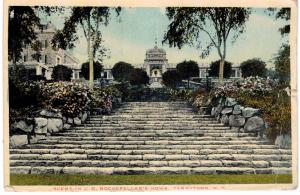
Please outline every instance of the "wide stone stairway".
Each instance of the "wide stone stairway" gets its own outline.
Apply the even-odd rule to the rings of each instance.
[[[112,114],[105,116],[91,116],[87,123],[64,132],[58,133],[36,143],[27,145],[17,149],[10,149],[10,159],[11,173],[38,174],[52,173],[75,174],[282,174],[291,173],[291,163],[292,159],[291,150],[278,148],[267,141],[261,139],[250,133],[242,133],[221,124],[214,119],[207,115],[200,115],[193,112],[192,108],[183,102],[132,102],[125,103]]]

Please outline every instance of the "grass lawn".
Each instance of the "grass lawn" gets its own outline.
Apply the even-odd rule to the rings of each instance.
[[[48,175],[36,175],[14,174],[10,174],[10,185],[147,185],[180,184],[274,184],[279,183],[283,184],[292,183],[292,175],[272,175],[268,174],[248,175],[60,175],[56,174]]]

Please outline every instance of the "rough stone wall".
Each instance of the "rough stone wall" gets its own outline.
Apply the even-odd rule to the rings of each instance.
[[[219,98],[217,102],[218,102],[216,106],[212,107],[210,114],[216,118],[220,122],[233,128],[237,128],[241,132],[251,132],[256,134],[263,139],[267,139],[266,137],[265,130],[267,129],[268,125],[264,119],[260,115],[260,109],[249,107],[245,107],[237,103],[237,101],[233,98]],[[274,143],[281,148],[291,148],[291,139],[290,135],[278,135]]]
[[[90,114],[88,110],[81,113],[76,117],[72,118],[63,116],[61,112],[57,110],[48,110],[44,109],[40,111],[38,116],[34,118],[28,118],[16,121],[10,125],[10,147],[15,148],[27,144],[36,142],[40,139],[44,138],[49,135],[62,131],[67,130],[76,125],[80,125],[86,121]]]

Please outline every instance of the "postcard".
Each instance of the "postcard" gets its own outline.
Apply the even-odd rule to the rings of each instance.
[[[296,39],[297,19],[297,2],[292,0],[234,1],[203,0],[173,1],[106,1],[44,0],[34,1],[4,0],[3,74],[4,93],[4,137],[5,187],[7,191],[184,191],[214,190],[295,189],[298,183],[297,136]]]

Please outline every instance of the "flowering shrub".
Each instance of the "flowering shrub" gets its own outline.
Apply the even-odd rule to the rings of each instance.
[[[81,83],[67,82],[55,82],[51,83],[40,83],[41,94],[42,100],[40,103],[43,108],[54,109],[60,109],[64,115],[69,116],[76,116],[85,109],[87,108],[89,101],[89,89],[86,85]]]
[[[209,95],[206,91],[202,89],[199,89],[193,93],[191,99],[190,97],[189,101],[192,105],[194,107],[197,109],[201,108],[199,107],[204,107],[208,106],[209,100]]]
[[[172,101],[180,101],[189,100],[192,95],[192,91],[188,89],[177,89],[179,90],[173,89],[169,89],[169,91],[167,92],[169,96],[169,100]]]
[[[271,92],[274,88],[278,86],[277,81],[267,78],[267,79],[256,76],[257,77],[248,77],[244,79],[236,80],[238,81],[218,85],[212,90],[211,95],[213,97],[229,97],[234,96],[238,93],[244,92],[247,93],[254,95],[258,95],[267,94]]]
[[[110,113],[113,107],[118,105],[123,94],[114,86],[110,86],[103,88],[94,88],[94,90],[90,90],[87,85],[83,83],[67,82],[49,82],[39,81],[41,82],[21,83],[17,85],[10,84],[10,121],[14,121],[14,118],[26,117],[30,117],[34,116],[35,112],[42,108],[51,109],[57,109],[61,111],[64,116],[75,117],[83,111],[89,108],[93,108],[102,109],[101,113]]]
[[[112,102],[112,95],[105,90],[106,89],[99,88],[95,88],[91,94],[90,96],[91,102],[90,104],[91,108],[98,108],[102,109],[102,112],[105,113],[110,113],[112,110],[113,105]]]

